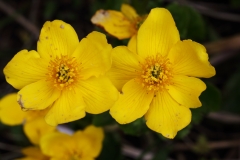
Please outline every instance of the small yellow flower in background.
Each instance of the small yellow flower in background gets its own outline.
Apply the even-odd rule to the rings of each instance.
[[[96,158],[100,153],[102,148],[102,142],[104,138],[103,128],[98,128],[94,126],[89,126],[82,131],[78,131],[71,135],[66,134],[58,132],[45,135],[41,140],[40,144],[42,152],[53,159],[70,160],[92,160]]]
[[[26,135],[33,144],[38,145],[39,143],[40,137],[45,134],[56,131],[56,127],[51,126],[46,123],[44,119],[44,117],[47,113],[47,109],[43,110],[35,111],[22,111],[20,106],[19,105],[16,100],[17,98],[17,93],[12,93],[3,97],[0,101],[0,119],[2,123],[13,126],[14,125],[19,125],[24,124],[23,128]]]
[[[109,77],[115,85],[122,93],[114,106],[110,109],[110,113],[115,120],[122,124],[129,123],[145,115],[146,123],[149,128],[159,133],[168,138],[174,138],[178,131],[187,126],[191,120],[191,112],[189,108],[196,108],[202,105],[199,99],[199,95],[206,89],[206,84],[196,77],[208,78],[215,75],[215,70],[208,61],[208,55],[205,48],[201,44],[188,40],[181,41],[174,21],[169,11],[162,8],[156,8],[151,10],[147,18],[138,31],[136,44],[137,48],[136,52],[131,52],[126,46],[120,46],[113,49],[113,62],[112,67],[108,74]]]
[[[47,113],[45,119],[48,124],[55,126],[58,124],[73,121],[84,117],[86,112],[94,114],[98,114],[108,110],[118,98],[118,92],[109,79],[104,76],[105,72],[109,70],[111,66],[111,52],[112,48],[110,44],[108,44],[104,34],[97,32],[93,32],[79,42],[78,37],[72,26],[60,20],[56,20],[52,22],[46,22],[42,28],[37,46],[37,51],[32,50],[32,51],[23,50],[17,53],[4,69],[4,72],[7,82],[17,89],[20,89],[17,100],[23,110],[40,110],[47,109]]]
[[[136,40],[136,35],[139,28],[147,16],[146,15],[142,16],[139,16],[136,12],[134,8],[127,4],[122,4],[121,9],[121,13],[120,11],[110,10],[98,10],[95,14],[91,19],[91,22],[94,24],[104,28],[106,32],[107,32],[111,35],[118,38],[119,39],[125,39],[130,38],[132,39],[128,42],[130,43]]]

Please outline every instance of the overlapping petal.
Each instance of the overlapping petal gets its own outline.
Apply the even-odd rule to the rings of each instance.
[[[136,12],[134,8],[127,4],[122,4],[121,7],[121,11],[130,21],[134,22],[139,16]]]
[[[23,112],[21,109],[21,108],[17,102],[17,93],[12,93],[3,97],[0,101],[0,119],[2,123],[9,125],[18,125],[23,123],[26,116],[26,112]]]
[[[138,54],[142,57],[146,57],[159,54],[164,56],[168,54],[169,51],[174,44],[180,40],[179,33],[176,26],[171,14],[170,13],[167,9],[161,8],[154,8],[156,9],[152,9],[150,13],[144,22],[139,29],[137,37],[137,50]]]
[[[20,105],[23,109],[30,110],[39,110],[44,109],[50,106],[60,95],[60,90],[59,90],[54,87],[44,79],[28,85],[19,91],[18,94],[17,100]]]
[[[35,51],[31,51],[23,50],[19,52],[13,57],[13,58],[6,66],[3,70],[6,78],[6,81],[11,84],[11,85],[17,89],[20,89],[27,85],[37,81],[46,77],[48,62],[40,58],[40,55]]]
[[[62,123],[66,123],[72,121],[77,120],[85,116],[85,104],[83,101],[82,96],[80,92],[80,88],[76,87],[75,87],[71,90],[67,90],[67,89],[63,91],[62,92],[60,96],[54,103],[49,110],[46,116],[45,117],[46,122],[50,125],[55,126]]]
[[[112,52],[112,58],[113,60],[112,67],[107,74],[108,77],[113,83],[117,88],[119,90],[121,90],[124,84],[130,80],[138,76],[141,71],[140,65],[139,64],[138,55],[131,52],[127,47],[123,46],[119,46],[115,48],[114,48]]]
[[[161,92],[157,92],[155,97],[154,97],[149,109],[146,115],[145,116],[147,126],[151,129],[162,134],[165,137],[170,138],[174,138],[178,131],[182,129],[188,125],[190,123],[191,119],[191,113],[190,109],[177,103],[168,93],[167,91],[163,91]]]
[[[117,90],[113,85],[109,79],[105,77],[101,77],[95,78],[96,77],[92,77],[88,79],[80,82],[79,87],[79,89],[83,97],[83,99],[86,105],[86,109],[85,107],[86,112],[94,114],[98,114],[107,111],[114,104],[118,97],[118,93],[119,94]]]
[[[42,151],[44,154],[56,159],[58,158],[61,159],[68,159],[69,157],[69,152],[70,154],[72,150],[76,148],[75,140],[69,135],[62,133],[56,132],[51,133],[47,134],[41,138],[40,143],[40,147]]]
[[[104,28],[108,33],[118,38],[119,39],[124,39],[132,37],[137,31],[133,23],[122,13],[117,11],[111,10],[98,10],[95,14],[91,19],[91,22],[94,24]]]
[[[128,43],[128,46],[127,46],[130,51],[137,54],[137,34],[133,36],[132,36]]]
[[[40,138],[44,135],[55,131],[57,129],[54,127],[49,125],[45,122],[44,117],[41,117],[37,118],[31,121],[27,121],[25,125],[24,126],[24,131],[27,136],[32,143],[36,145],[39,145],[40,141]]]
[[[110,69],[112,60],[111,59],[111,52],[112,48],[110,44],[107,43],[107,40],[105,35],[99,32],[93,31],[95,32],[90,33],[87,37],[81,40],[81,41],[74,52],[72,56],[78,59],[76,60],[81,64],[82,68],[80,73],[81,79],[86,79],[92,76],[96,76],[103,75],[106,71]]]
[[[76,48],[79,42],[78,36],[77,35],[75,31],[72,27],[72,26],[60,20],[55,20],[51,22],[49,21],[45,22],[45,23],[42,28],[41,31],[37,46],[37,49],[41,57],[48,60],[57,56],[66,55],[71,55]]]
[[[88,126],[83,132],[81,131],[77,131],[73,136],[73,137],[76,141],[77,147],[76,149],[82,152],[82,156],[85,157],[96,157],[99,155],[102,148],[102,143],[104,135],[103,132],[102,128],[98,128],[93,126]]]
[[[194,108],[199,107],[202,105],[199,99],[200,94],[206,89],[206,86],[204,82],[197,78],[179,75],[177,75],[172,78],[173,85],[168,86],[168,91],[172,98],[180,104],[190,108]]]
[[[110,110],[110,113],[112,116],[118,123],[123,124],[129,123],[143,116],[147,111],[152,100],[153,96],[154,93],[147,90],[140,84],[138,83],[136,79],[132,79],[123,86],[123,93],[120,95],[118,100]]]
[[[174,74],[191,76],[196,77],[201,77],[208,78],[214,76],[216,73],[214,68],[209,62],[208,53],[207,55],[205,47],[198,43],[190,40],[183,40],[185,41],[180,41],[176,44],[173,47],[170,52],[168,56],[174,66]]]
[[[50,160],[50,157],[48,157],[42,153],[42,152],[39,147],[37,147],[31,146],[33,147],[29,147],[22,149],[22,152],[26,157],[18,159],[19,160]]]

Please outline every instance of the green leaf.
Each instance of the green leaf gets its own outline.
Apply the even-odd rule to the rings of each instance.
[[[101,152],[99,156],[96,160],[121,160],[123,159],[121,153],[121,146],[119,140],[118,142],[118,137],[114,136],[114,135],[109,133],[105,133],[105,137],[103,143],[103,147]]]
[[[240,114],[240,106],[239,108],[240,100],[240,71],[240,67],[230,78],[227,82],[225,87],[224,88],[224,108],[223,108],[224,110]]]
[[[167,147],[163,147],[165,148],[161,148],[157,150],[156,149],[156,154],[153,158],[152,160],[164,160],[168,159],[168,157],[170,149]]]
[[[197,41],[202,41],[206,39],[206,28],[205,23],[201,15],[195,10],[187,6],[183,6],[176,3],[172,3],[174,4],[171,4],[166,7],[171,13],[175,21],[177,27],[179,31],[181,39],[191,39]]]
[[[120,128],[125,132],[123,133],[131,135],[135,136],[139,136],[147,131],[148,129],[146,125],[146,123],[144,119],[145,118],[140,118],[131,123],[123,125],[120,125]]]
[[[199,98],[202,103],[202,106],[198,108],[194,109],[190,109],[192,110],[192,123],[194,123],[196,124],[200,122],[202,118],[203,115],[209,112],[214,111],[218,111],[221,105],[221,94],[219,90],[212,84],[210,83],[206,83],[207,87],[207,89],[201,94]]]
[[[177,135],[176,135],[175,139],[183,139],[184,138],[189,134],[192,127],[192,126],[190,123],[189,125],[182,129],[183,130],[178,131]]]
[[[115,122],[115,121],[111,116],[109,113],[109,111],[99,114],[93,116],[93,124],[96,126],[102,126],[109,125]]]

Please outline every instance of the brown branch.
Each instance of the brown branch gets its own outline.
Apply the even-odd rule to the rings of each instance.
[[[13,8],[4,2],[0,0],[0,9],[7,14],[12,17],[20,24],[24,27],[30,32],[33,34],[36,39],[38,39],[39,35],[39,29],[24,17],[16,12],[15,11]]]

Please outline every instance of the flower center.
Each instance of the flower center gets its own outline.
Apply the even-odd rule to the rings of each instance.
[[[142,68],[141,83],[145,88],[146,86],[148,90],[157,91],[161,90],[166,88],[166,86],[172,84],[171,80],[172,78],[172,65],[169,60],[168,58],[162,56],[156,55],[158,56],[150,56],[146,58],[144,63],[142,64],[141,65]]]
[[[71,85],[75,83],[77,80],[79,76],[79,72],[80,70],[79,66],[81,66],[77,62],[75,58],[70,58],[67,56],[61,56],[60,58],[58,57],[53,60],[52,59],[49,63],[48,69],[49,67],[49,80],[53,82],[53,85],[61,90],[65,88],[72,89]]]

